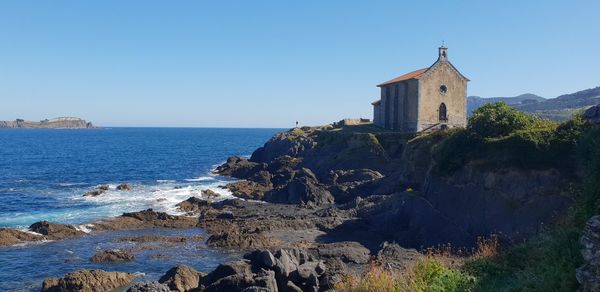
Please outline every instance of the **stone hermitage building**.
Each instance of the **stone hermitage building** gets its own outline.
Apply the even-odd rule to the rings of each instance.
[[[381,99],[373,102],[374,116],[373,123],[385,128],[406,132],[418,132],[449,127],[465,127],[467,122],[466,104],[467,100],[467,84],[469,80],[463,75],[449,62],[446,47],[440,47],[437,61],[429,67],[414,71],[377,85],[381,90]]]

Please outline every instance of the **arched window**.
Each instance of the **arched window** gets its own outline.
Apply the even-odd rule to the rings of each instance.
[[[445,104],[444,103],[440,103],[442,104],[439,106],[438,114],[439,112],[439,122],[441,123],[445,123],[448,121],[447,114],[447,109]]]

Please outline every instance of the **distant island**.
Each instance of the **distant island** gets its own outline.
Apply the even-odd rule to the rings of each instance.
[[[13,121],[0,121],[0,128],[50,128],[54,129],[61,128],[75,128],[79,129],[86,128],[96,128],[92,123],[87,121],[80,118],[72,117],[59,117],[59,118],[40,120],[42,121],[26,121],[22,119],[17,119]]]

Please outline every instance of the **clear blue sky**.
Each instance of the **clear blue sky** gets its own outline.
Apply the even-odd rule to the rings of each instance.
[[[428,66],[436,60],[438,47],[443,39],[449,48],[449,58],[470,80],[469,95],[492,96],[509,96],[529,92],[551,97],[600,85],[600,1],[250,1],[24,1],[1,0],[0,5],[0,121],[21,118],[35,120],[60,116],[79,116],[104,126],[164,126],[291,127],[297,119],[304,125],[324,124],[346,117],[371,117],[370,102],[378,98],[377,84],[412,70]]]

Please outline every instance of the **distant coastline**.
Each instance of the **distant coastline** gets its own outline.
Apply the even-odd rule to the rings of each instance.
[[[0,121],[0,128],[42,128],[55,129],[66,128],[79,129],[96,128],[92,123],[80,118],[74,117],[58,117],[60,118],[47,119],[39,121],[26,121],[22,119],[17,119],[13,121]]]

